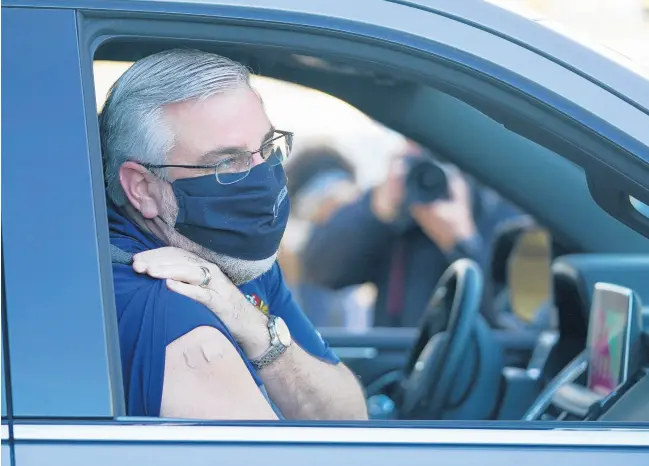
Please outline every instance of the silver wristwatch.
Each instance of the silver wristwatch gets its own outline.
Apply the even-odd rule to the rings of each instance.
[[[270,348],[260,357],[250,361],[254,368],[258,371],[272,363],[288,349],[292,342],[291,336],[288,327],[282,318],[276,316],[270,315],[267,325],[270,338]]]

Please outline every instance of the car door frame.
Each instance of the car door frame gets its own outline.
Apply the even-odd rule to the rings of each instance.
[[[541,447],[553,451],[588,453],[596,465],[612,461],[607,453],[636,452],[649,444],[646,430],[612,430],[601,436],[601,425],[578,425],[564,431],[565,424],[555,425],[480,423],[427,423],[422,427],[406,423],[391,424],[317,423],[286,425],[223,423],[219,425],[164,425],[162,420],[139,420],[142,425],[133,426],[134,419],[121,419],[124,412],[108,241],[108,236],[92,72],[92,47],[84,48],[85,19],[88,15],[107,16],[109,12],[77,12],[73,9],[37,10],[17,8],[24,17],[13,33],[27,26],[26,19],[42,13],[49,28],[61,27],[67,50],[76,50],[72,62],[71,89],[83,89],[83,94],[69,102],[69,110],[77,113],[65,124],[46,120],[52,114],[37,115],[30,121],[23,117],[15,124],[23,131],[28,128],[47,129],[51,141],[60,140],[66,148],[71,144],[84,155],[77,163],[86,176],[82,181],[78,172],[54,170],[64,182],[72,182],[70,199],[90,195],[93,202],[79,203],[79,212],[87,214],[84,224],[62,225],[53,218],[32,220],[38,227],[59,228],[61,237],[83,233],[93,252],[90,257],[74,258],[75,245],[64,241],[59,251],[68,261],[66,272],[87,286],[74,310],[69,310],[70,292],[35,298],[41,306],[29,306],[28,288],[19,275],[30,276],[31,268],[21,263],[18,253],[7,254],[8,286],[7,320],[12,368],[12,393],[25,389],[34,400],[23,401],[14,415],[14,424],[7,437],[18,447],[16,460],[26,464],[37,455],[49,454],[88,461],[88,446],[97,443],[132,447],[176,443],[196,447],[195,458],[207,465],[205,446],[215,445],[229,458],[268,455],[264,449],[290,445],[300,451],[306,445],[351,452],[355,447],[378,458],[387,453],[386,447],[391,446],[408,456],[415,446],[447,456],[449,464],[461,464],[485,449],[495,454],[492,465],[500,454],[521,454],[526,460]],[[81,377],[79,368],[61,365],[60,354],[46,354],[53,344],[63,345],[69,358],[79,357],[64,342],[79,337],[77,328],[59,326],[54,336],[42,321],[48,311],[83,318],[83,312],[94,314],[84,328],[87,338],[94,341],[85,357],[91,362],[90,376],[101,390],[82,390],[73,382]],[[231,5],[223,11],[250,20],[277,20],[280,9],[235,8]],[[24,80],[35,70],[46,72],[46,67],[32,59],[25,63],[17,59],[14,68]],[[35,366],[24,354],[32,350],[26,345],[35,327],[43,339],[31,342],[43,357]],[[34,174],[15,161],[4,172],[22,179]],[[17,227],[6,240],[9,247],[20,245]],[[20,221],[18,205],[14,207],[5,225]],[[26,51],[51,49],[32,40],[25,47]],[[58,448],[71,443],[86,446],[72,453]],[[45,257],[57,258],[55,247],[41,246]],[[351,23],[360,28],[360,22],[349,23],[342,21],[334,27],[345,32]],[[62,378],[52,394],[48,385],[56,377]],[[15,139],[10,153],[28,144]],[[74,20],[74,39],[63,29],[71,24]],[[21,322],[19,312],[31,318],[31,326]],[[45,200],[46,208],[57,209],[56,200]],[[17,100],[8,106],[14,112],[21,108]],[[50,187],[43,173],[34,178]],[[44,367],[47,363],[61,370],[55,373]],[[79,406],[79,397],[93,399]],[[52,126],[63,133],[52,135]],[[3,21],[9,9],[3,6]],[[88,418],[105,420],[88,423]],[[94,49],[101,42],[95,36]],[[143,454],[127,447],[136,456]],[[17,185],[12,191],[20,194]]]
[[[8,464],[12,464],[13,458],[13,446],[9,441],[12,418],[11,399],[11,393],[7,390],[11,386],[10,382],[5,381],[9,378],[8,358],[4,357],[7,353],[7,337],[5,296],[4,275],[4,261],[2,261],[0,251],[0,256],[2,275],[0,275],[1,285],[1,292],[0,341],[0,357],[1,395],[1,414],[0,437],[1,445],[0,458],[0,463]]]

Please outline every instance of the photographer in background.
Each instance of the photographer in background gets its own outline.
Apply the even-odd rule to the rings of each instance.
[[[443,192],[433,193],[436,199],[422,203],[422,193],[413,193],[411,168],[414,162],[432,156],[410,141],[406,151],[393,159],[386,179],[355,202],[341,208],[325,223],[313,231],[302,255],[304,280],[322,286],[337,289],[354,284],[373,282],[378,289],[373,326],[416,326],[439,279],[450,263],[462,257],[469,257],[483,265],[489,255],[482,236],[490,236],[489,230],[493,229],[499,218],[510,216],[513,211],[504,213],[498,205],[482,212],[487,218],[475,219],[472,198],[476,198],[469,185],[456,168],[435,164],[443,179],[433,190],[441,187]]]
[[[316,326],[348,326],[360,311],[353,298],[353,294],[357,287],[334,290],[311,283],[304,282],[300,256],[313,228],[326,222],[341,207],[355,201],[363,193],[356,183],[355,167],[343,155],[330,145],[324,144],[314,144],[300,151],[286,165],[287,185],[292,205],[292,211],[280,249],[279,259],[285,279],[302,308]],[[316,263],[323,259],[313,257]]]

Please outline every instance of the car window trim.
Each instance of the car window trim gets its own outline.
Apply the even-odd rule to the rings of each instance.
[[[594,83],[649,115],[649,108],[644,101],[633,99],[616,90],[617,85],[621,82],[607,74],[609,79],[603,79],[600,74],[582,70],[578,65],[586,62],[592,62],[593,52],[615,62],[622,69],[626,79],[634,79],[643,78],[645,69],[639,68],[635,62],[622,54],[609,50],[598,42],[589,40],[585,37],[574,38],[574,31],[569,31],[570,35],[556,31],[549,23],[554,24],[546,15],[530,10],[524,13],[519,9],[511,10],[496,2],[472,5],[445,5],[408,0],[386,0],[386,2],[450,19],[501,38],[535,53],[554,62]],[[4,4],[12,6],[36,6],[91,10],[99,11],[107,7],[90,0],[5,0]],[[217,4],[208,4],[204,2],[184,2],[179,5],[169,4],[164,6],[166,11],[173,14],[202,14],[212,8],[229,8],[238,6],[231,0],[222,0]],[[551,51],[566,44],[570,46],[576,39],[582,49],[579,64],[574,65],[571,61],[553,56]],[[138,5],[129,5],[130,10],[142,13],[160,11],[160,7],[153,2],[138,2]],[[293,9],[290,1],[271,0],[270,6],[287,12]],[[552,47],[541,48],[536,44],[549,36],[560,41]],[[268,4],[257,1],[258,8],[268,8]],[[309,11],[317,11],[318,7],[314,7]],[[470,13],[463,13],[467,9],[471,9]],[[308,9],[302,6],[303,12]],[[362,10],[366,5],[360,5]]]
[[[1,368],[0,368],[2,379],[2,419],[11,422],[13,418],[13,406],[11,392],[11,386],[10,354],[8,336],[7,316],[6,295],[3,249],[3,243],[0,243],[0,268],[1,294],[1,325],[0,332]]]
[[[94,55],[94,53],[99,47],[105,41],[117,38],[131,38],[130,34],[118,33],[115,28],[113,31],[113,35],[97,35],[93,36],[93,33],[98,31],[91,31],[89,35],[85,37],[89,41],[87,42],[92,44],[92,48],[87,51],[83,49],[83,53],[88,53],[87,60],[88,67],[92,67],[92,58]],[[86,91],[86,95],[88,96],[88,100],[94,102],[94,100],[89,96],[94,96],[94,83],[91,83],[84,85],[84,91]],[[246,43],[263,43],[263,40],[259,39],[260,40],[244,39],[243,36],[239,42]],[[222,22],[227,25],[227,18],[214,17],[216,18],[211,18],[216,22]],[[183,22],[192,23],[192,18],[188,18],[185,20],[179,20],[179,22]],[[379,37],[376,37],[375,43],[386,40]],[[433,427],[428,428],[437,431],[440,429]],[[337,33],[331,33],[331,37],[335,37]],[[219,34],[215,34],[215,38],[212,40],[216,41],[217,40],[216,36]],[[154,40],[159,37],[155,36],[151,38]],[[91,18],[96,20],[101,18],[93,17]],[[84,16],[84,13],[80,13],[80,16]],[[124,12],[124,16],[128,16],[128,14]],[[207,426],[195,426],[198,427],[209,427]],[[326,429],[330,429],[334,427],[329,427]],[[245,27],[241,27],[242,31]],[[624,133],[624,134],[628,136],[628,133]],[[559,105],[558,109],[562,108]],[[472,69],[473,72],[477,71]],[[517,90],[521,91],[522,88]],[[615,128],[612,125],[611,128]],[[187,39],[190,40],[189,36]],[[343,31],[339,31],[342,33]],[[93,130],[94,133],[94,127]]]
[[[254,438],[255,443],[326,444],[365,444],[418,445],[529,446],[542,447],[565,446],[628,447],[649,447],[649,429],[615,429],[581,430],[562,428],[540,430],[520,429],[472,429],[444,428],[428,429],[424,428],[330,427],[227,426],[179,425],[51,425],[40,424],[21,425],[14,425],[14,439],[18,441],[88,441],[123,442],[171,442],[248,443]]]
[[[110,264],[109,250],[103,250],[101,238],[108,235],[106,212],[97,208],[104,188],[101,158],[89,160],[95,142],[88,135],[90,121],[97,127],[97,111],[89,115],[80,76],[78,14],[71,10],[16,8],[2,6],[4,34],[15,39],[3,57],[14,71],[3,82],[9,96],[2,106],[12,115],[5,146],[5,178],[12,181],[2,186],[9,202],[3,204],[3,220],[7,221],[2,233],[4,271],[3,275],[8,352],[3,356],[10,359],[10,372],[5,383],[10,385],[12,418],[111,418],[124,413],[119,357],[106,358],[114,340],[109,330],[117,327],[111,275],[102,273]],[[24,193],[24,179],[29,180],[41,189]],[[39,215],[24,215],[28,209],[35,209]],[[39,33],[25,35],[26,27]],[[25,163],[25,154],[29,154],[32,163]],[[26,243],[30,244],[28,254],[23,250]],[[26,91],[32,99],[23,98]]]
[[[333,37],[355,36],[358,43],[379,41],[388,49],[408,48],[411,55],[422,52],[431,60],[441,61],[450,60],[453,65],[468,65],[471,69],[492,77],[497,67],[507,70],[508,83],[524,90],[529,82],[540,83],[540,87],[568,100],[577,102],[576,106],[595,115],[608,105],[618,106],[616,113],[607,112],[607,116],[617,121],[609,124],[646,145],[649,140],[642,128],[628,126],[628,122],[640,117],[647,118],[648,114],[605,88],[539,53],[475,25],[432,11],[426,11],[398,3],[380,2],[370,18],[360,18],[355,9],[331,6],[308,5],[298,10],[289,7],[282,12],[277,5],[257,6],[253,7],[236,5],[230,0],[224,0],[219,3],[210,4],[202,2],[179,5],[169,4],[170,11],[160,12],[154,2],[141,2],[141,11],[113,11],[109,13],[112,18],[110,30],[104,29],[102,38],[96,37],[95,45],[125,34],[118,33],[117,19],[149,18],[148,20],[162,19],[173,11],[179,15],[175,23],[191,23],[197,28],[208,25],[212,33],[200,40],[218,40],[224,25],[254,25],[258,28],[279,28],[293,32],[302,30],[316,40],[318,35]],[[89,18],[97,19],[106,18],[106,13],[84,7],[81,11]],[[547,71],[530,79],[525,71],[534,65]],[[263,37],[253,39],[242,37],[240,43],[264,43]],[[564,81],[579,78],[580,92]],[[411,23],[407,28],[403,25],[417,13],[419,20],[417,24]],[[498,46],[493,51],[476,48],[478,44]],[[204,34],[197,30],[185,35],[197,39]],[[512,54],[517,56],[516,63],[503,61]],[[147,36],[151,28],[140,29],[140,36]],[[420,21],[425,13],[427,21]],[[381,15],[392,14],[388,19]],[[174,32],[166,38],[174,38]],[[176,25],[168,24],[171,30]]]
[[[531,51],[565,68],[599,86],[645,113],[649,115],[649,107],[641,102],[621,93],[612,86],[593,74],[583,70],[564,59],[559,58],[544,50],[523,40],[509,31],[505,32],[492,25],[501,23],[494,21],[490,24],[480,19],[460,15],[450,9],[446,10],[438,5],[426,5],[420,2],[405,0],[385,0],[392,3],[399,4],[442,16],[458,21],[497,36]],[[548,17],[531,10],[529,11],[535,15],[527,18],[533,28],[543,24],[543,28],[551,31],[543,31],[546,37],[556,34],[562,41],[569,40],[578,40],[579,46],[587,50],[588,55],[595,52],[597,59],[603,58],[613,61],[630,73],[631,79],[643,79],[645,75],[639,75],[633,70],[639,66],[632,60],[621,54],[614,59],[604,54],[611,54],[611,50],[595,41],[586,42],[586,38],[579,38],[566,36],[554,30],[549,26],[555,22]],[[484,7],[484,12],[490,12],[489,8],[498,7],[504,7],[496,2],[489,3],[481,5],[470,6],[474,11]],[[521,16],[514,11],[505,9],[499,17],[503,18],[507,15]],[[579,53],[584,54],[584,50],[579,50]],[[641,67],[640,72],[644,71]],[[520,31],[516,31],[520,35]]]
[[[407,55],[411,65],[402,70],[404,76],[411,76],[424,82],[441,78],[429,72],[433,68],[446,68],[446,76],[453,70],[464,68],[463,72],[498,86],[502,89],[513,86],[516,90],[517,100],[529,105],[550,107],[568,127],[588,128],[588,138],[595,138],[634,157],[611,156],[611,150],[577,150],[564,143],[560,155],[585,168],[613,173],[617,182],[629,187],[631,195],[649,203],[649,188],[645,188],[649,179],[649,142],[645,131],[638,132],[639,122],[649,121],[647,115],[603,88],[578,75],[580,90],[588,89],[592,95],[585,101],[582,95],[574,92],[577,86],[564,84],[559,91],[553,90],[552,83],[519,75],[519,69],[510,69],[501,64],[460,49],[463,45],[441,35],[434,40],[425,35],[404,37],[404,33],[396,29],[388,29],[383,23],[371,26],[336,17],[336,31],[313,25],[322,19],[300,16],[292,25],[287,11],[281,34],[301,34],[309,37],[308,48],[318,51],[324,49],[329,56],[333,53],[330,46],[323,46],[324,41],[350,42],[350,34],[369,36],[352,43],[356,56],[372,53],[362,47],[376,47],[380,43],[385,54],[380,57],[391,56],[390,63],[405,60],[395,55]],[[277,11],[261,12],[255,8],[240,9],[213,5],[208,8],[214,15],[208,25],[204,19],[183,11],[184,17],[175,25],[158,21],[159,14],[147,12],[148,20],[138,23],[138,15],[126,12],[112,12],[121,19],[119,32],[114,21],[106,21],[105,14],[94,11],[85,12],[88,18],[87,32],[94,47],[93,53],[103,42],[114,39],[147,38],[152,40],[177,38],[178,32],[183,23],[192,24],[192,34],[183,33],[183,38],[280,47],[285,47],[286,38],[278,39]],[[439,89],[469,104],[527,138],[542,145],[533,135],[549,128],[536,128],[523,132],[524,121],[514,118],[501,119],[499,114],[481,106],[475,98],[469,101],[470,91],[462,90],[463,98],[458,97],[454,81],[447,89],[434,85]],[[567,78],[570,71],[542,56],[481,30],[475,30],[485,35],[484,40],[497,38],[501,47],[515,47],[521,62],[537,63],[553,69],[544,74],[560,74]],[[430,19],[443,28],[456,27],[472,28],[471,26],[430,13]],[[601,109],[590,108],[595,102],[615,104],[615,111],[608,110],[605,117],[599,115]],[[259,34],[242,34],[237,31],[245,29],[265,30],[262,38]],[[293,50],[307,51],[306,45],[298,46],[291,44]],[[564,136],[553,134],[555,147]],[[160,36],[160,27],[165,27],[168,35]],[[341,45],[337,50],[347,50],[342,55],[351,53]],[[621,118],[622,111],[626,118]]]

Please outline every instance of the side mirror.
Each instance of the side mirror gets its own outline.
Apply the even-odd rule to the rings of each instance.
[[[646,217],[649,217],[649,205],[646,204],[642,202],[631,196],[629,196],[632,205],[638,212]]]

